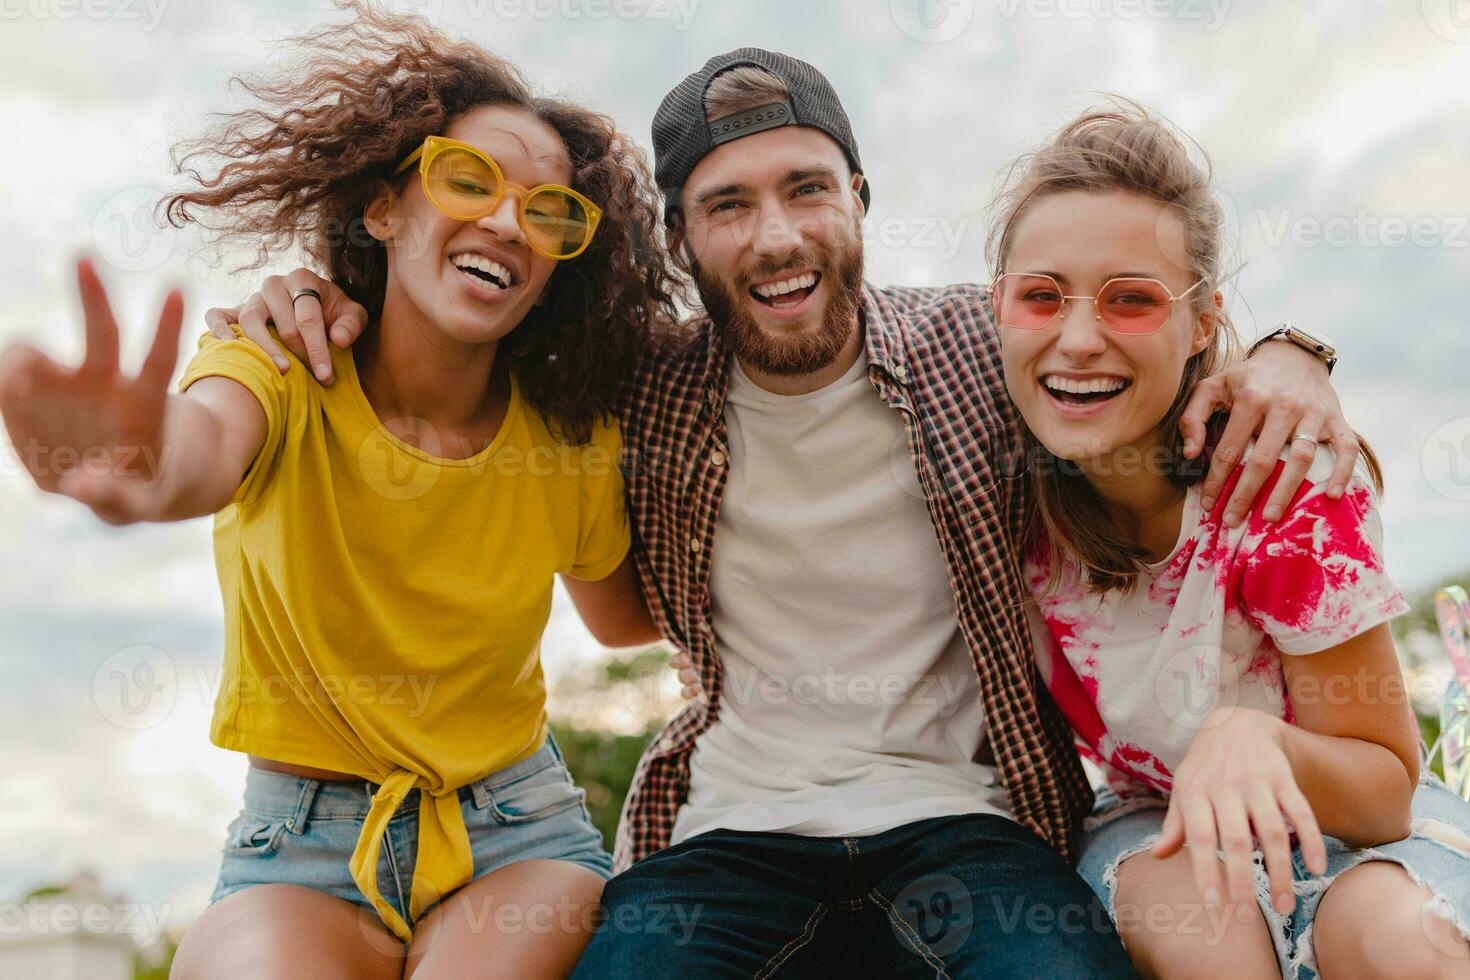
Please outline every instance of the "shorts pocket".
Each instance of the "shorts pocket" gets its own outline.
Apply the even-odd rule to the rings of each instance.
[[[585,798],[585,791],[574,784],[565,766],[553,760],[547,765],[515,780],[498,786],[487,785],[490,813],[499,824],[516,824],[537,820],[582,804]]]
[[[265,856],[277,852],[286,831],[286,818],[256,814],[243,810],[231,823],[228,828],[223,853],[229,856]]]

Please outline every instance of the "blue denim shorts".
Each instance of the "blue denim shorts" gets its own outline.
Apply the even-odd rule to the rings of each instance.
[[[1284,980],[1313,980],[1317,975],[1312,940],[1312,924],[1322,896],[1338,875],[1363,861],[1382,860],[1401,865],[1412,879],[1431,891],[1430,909],[1455,923],[1462,935],[1470,935],[1470,855],[1419,832],[1439,823],[1470,834],[1470,804],[1461,799],[1434,776],[1423,779],[1412,801],[1414,833],[1402,840],[1365,849],[1351,849],[1335,838],[1327,837],[1327,873],[1318,877],[1307,870],[1299,848],[1293,852],[1294,888],[1297,902],[1293,911],[1285,916],[1275,911],[1270,902],[1270,890],[1261,852],[1256,851],[1254,872],[1258,904],[1270,929]],[[1160,799],[1121,800],[1109,790],[1101,790],[1081,842],[1078,871],[1116,918],[1113,905],[1117,868],[1124,859],[1151,847],[1161,832],[1167,804]],[[1207,922],[1198,926],[1207,932]]]
[[[210,902],[258,884],[289,884],[310,888],[356,904],[376,914],[351,875],[349,864],[378,783],[314,779],[273,772],[251,766],[247,775],[243,808],[228,827],[219,878]],[[585,791],[576,787],[549,732],[545,744],[529,757],[458,790],[473,857],[474,879],[527,859],[556,859],[579,864],[607,879],[612,874],[612,862],[585,806]],[[413,790],[390,819],[379,858],[377,878],[382,895],[406,921],[417,846],[420,792]]]

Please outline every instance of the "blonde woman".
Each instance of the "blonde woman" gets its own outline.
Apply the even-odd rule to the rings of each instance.
[[[1000,200],[990,260],[999,274],[991,288],[1008,390],[1023,419],[1032,541],[1024,571],[1036,603],[1035,632],[1044,681],[1073,728],[1080,748],[1109,777],[1081,850],[1080,871],[1113,912],[1136,967],[1146,976],[1470,977],[1463,911],[1470,896],[1470,859],[1462,850],[1470,808],[1420,772],[1420,743],[1387,622],[1408,607],[1385,573],[1377,507],[1382,485],[1377,463],[1367,446],[1350,482],[1332,493],[1333,454],[1303,434],[1276,460],[1247,459],[1238,467],[1275,466],[1268,489],[1294,454],[1312,460],[1307,478],[1277,522],[1257,508],[1232,528],[1221,504],[1202,505],[1199,469],[1183,463],[1178,419],[1198,383],[1226,366],[1236,343],[1223,308],[1221,215],[1206,172],[1164,120],[1125,102],[1083,114],[1013,168]]]

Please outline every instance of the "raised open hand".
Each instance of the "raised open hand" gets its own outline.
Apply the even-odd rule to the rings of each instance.
[[[77,277],[85,318],[87,345],[83,365],[74,369],[59,364],[31,346],[15,345],[0,353],[0,413],[17,453],[41,489],[70,496],[88,505],[104,519],[116,524],[138,519],[158,492],[164,457],[164,424],[169,383],[177,360],[183,309],[182,295],[175,289],[165,299],[153,342],[140,373],[134,378],[121,373],[118,354],[119,332],[104,288],[90,260],[78,261]]]

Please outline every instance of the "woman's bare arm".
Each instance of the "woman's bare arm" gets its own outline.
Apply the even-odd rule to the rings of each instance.
[[[564,575],[562,579],[581,617],[594,637],[605,646],[614,647],[642,646],[660,641],[662,637],[654,623],[643,598],[633,557],[631,552],[612,574],[601,580],[587,581]]]
[[[87,347],[83,365],[74,369],[58,364],[36,349],[17,345],[0,354],[0,412],[15,448],[41,489],[78,499],[111,524],[176,520],[212,513],[228,503],[266,436],[265,411],[244,386],[224,378],[204,378],[186,395],[169,394],[169,384],[177,359],[183,307],[177,291],[167,297],[145,365],[135,378],[122,374],[118,360],[118,331],[105,291],[90,261],[79,262],[77,276],[86,321]]]
[[[1314,654],[1283,657],[1283,667],[1296,723],[1285,728],[1284,748],[1298,785],[1314,811],[1323,831],[1355,847],[1401,839],[1409,833],[1411,799],[1419,777],[1419,735],[1388,624],[1381,624],[1340,645]]]

